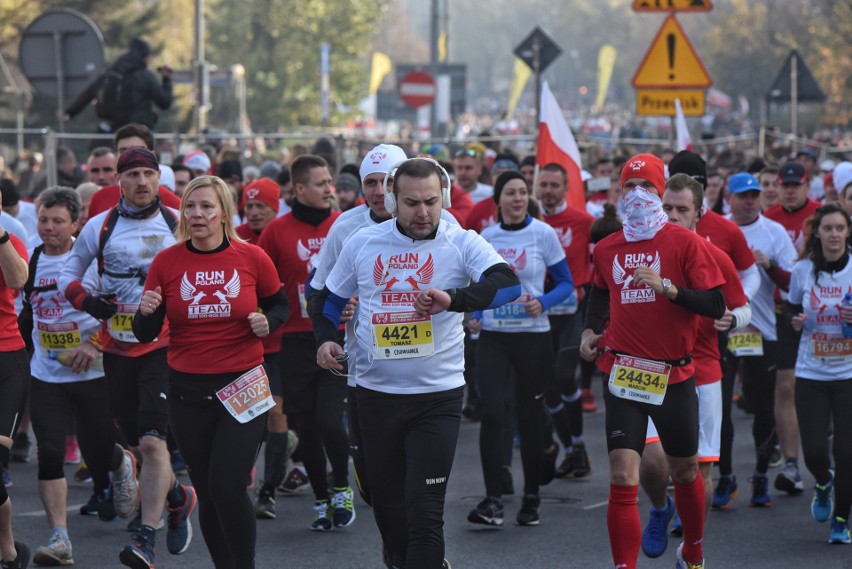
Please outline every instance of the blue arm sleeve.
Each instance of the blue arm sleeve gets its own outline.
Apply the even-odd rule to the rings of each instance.
[[[314,292],[311,285],[312,279],[316,272],[316,269],[311,271],[305,284],[305,289],[304,293],[306,299],[310,299],[313,292]]]
[[[563,260],[549,267],[548,268],[555,283],[554,288],[547,293],[538,297],[544,311],[568,298],[574,290],[573,280],[567,262],[564,258]]]
[[[322,315],[334,325],[335,329],[340,326],[340,318],[343,310],[349,299],[340,297],[334,294],[329,292],[325,300],[323,307]]]

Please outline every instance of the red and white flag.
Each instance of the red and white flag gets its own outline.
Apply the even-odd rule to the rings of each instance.
[[[693,149],[691,140],[682,108],[681,103],[679,99],[675,99],[676,116],[675,123],[677,142],[677,150],[679,151],[686,150],[691,152]]]
[[[585,200],[585,193],[581,173],[581,162],[579,149],[575,139],[564,117],[556,99],[545,82],[542,87],[540,120],[536,154],[536,163],[539,168],[551,163],[560,164],[566,171],[568,175],[568,187],[565,198],[568,205],[582,211],[586,211]]]

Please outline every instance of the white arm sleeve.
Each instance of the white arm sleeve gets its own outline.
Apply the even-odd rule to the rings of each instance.
[[[756,263],[743,270],[738,272],[744,293],[750,302],[760,288],[761,278]]]
[[[744,305],[736,308],[731,311],[735,319],[734,326],[731,330],[738,330],[744,328],[751,322],[752,314],[751,304],[747,303]]]

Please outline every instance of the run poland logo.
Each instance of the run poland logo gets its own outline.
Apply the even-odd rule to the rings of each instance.
[[[61,303],[64,299],[63,295],[57,291],[52,294],[34,292],[31,296],[31,299],[36,298],[33,308],[36,315],[42,320],[55,320],[59,319],[63,316],[64,310]],[[56,285],[56,279],[50,278],[51,279],[40,278],[36,286],[40,288],[43,287],[51,287]]]
[[[832,326],[836,326],[841,324],[840,314],[842,307],[845,292],[841,286],[822,286],[816,285],[811,288],[809,299],[809,308],[813,311],[817,311],[816,320],[816,325],[821,326],[825,325]],[[851,286],[849,292],[852,292]]]
[[[525,248],[519,250],[515,248],[499,248],[497,251],[500,256],[508,263],[512,271],[516,273],[525,269],[527,262],[527,254]]]
[[[231,314],[231,304],[229,299],[239,297],[241,284],[238,272],[234,269],[233,275],[226,284],[225,279],[225,271],[200,271],[195,273],[195,286],[191,283],[186,272],[181,280],[180,291],[181,299],[189,303],[188,308],[188,319],[217,318],[228,318]],[[207,287],[216,286],[211,295],[206,292],[197,290],[202,286]],[[220,301],[201,304],[201,300],[210,296]],[[218,285],[224,285],[221,289]]]
[[[298,257],[301,261],[306,262],[306,270],[308,274],[315,268],[314,263],[316,256],[320,250],[325,240],[325,236],[320,238],[308,238],[305,243],[302,239],[298,239],[296,245],[296,252]]]
[[[403,253],[389,256],[385,267],[381,254],[377,256],[373,269],[373,282],[378,287],[383,287],[381,295],[381,302],[383,306],[411,306],[418,294],[430,284],[434,274],[434,261],[431,252],[421,264],[419,253]],[[394,292],[393,287],[401,282],[405,282],[411,290]]]
[[[640,288],[631,288],[634,283],[633,274],[627,275],[627,269],[635,269],[643,266],[651,268],[659,275],[661,268],[661,262],[659,252],[655,250],[655,255],[643,253],[633,253],[625,254],[623,266],[617,254],[614,258],[612,268],[612,277],[615,284],[622,285],[621,294],[621,304],[654,302],[657,294],[647,284]]]
[[[571,227],[554,227],[557,235],[563,248],[568,248],[571,246],[573,239],[573,232]]]

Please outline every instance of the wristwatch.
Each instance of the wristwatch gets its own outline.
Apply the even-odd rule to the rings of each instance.
[[[671,280],[667,278],[663,278],[662,281],[662,293],[665,297],[666,296],[670,289],[672,285],[672,284]]]

